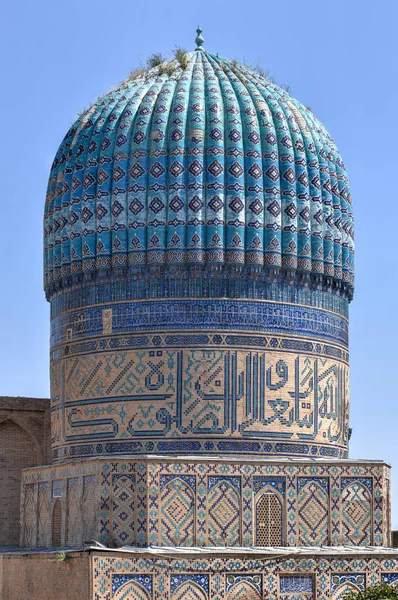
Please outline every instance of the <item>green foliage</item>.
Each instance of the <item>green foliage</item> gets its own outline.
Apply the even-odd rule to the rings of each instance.
[[[168,62],[166,61],[167,62],[162,62],[158,67],[158,74],[161,75],[162,75],[167,72],[168,74],[170,67],[170,66]]]
[[[361,591],[350,591],[345,593],[342,600],[382,600],[387,599],[398,600],[398,591],[394,587],[384,582],[376,585],[372,587],[368,587]]]
[[[147,62],[147,68],[149,69],[162,65],[165,61],[165,57],[160,53],[153,53],[148,57]]]
[[[185,49],[177,45],[173,53],[174,57],[177,61],[183,70],[185,70],[188,64],[188,60],[189,58]]]
[[[57,553],[56,557],[56,561],[60,564],[64,563],[66,561],[67,557],[66,553],[62,551],[58,553]]]
[[[173,63],[169,63],[167,69],[167,74],[170,76],[175,72],[176,68],[175,64]]]

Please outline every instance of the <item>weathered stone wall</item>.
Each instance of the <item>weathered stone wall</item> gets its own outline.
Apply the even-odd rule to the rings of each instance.
[[[11,545],[19,543],[20,527],[20,489],[21,473],[23,469],[34,466],[51,462],[50,401],[46,399],[11,397],[0,397],[0,476],[1,480],[0,499],[0,545]]]
[[[5,600],[91,600],[90,563],[90,558],[88,554],[80,553],[68,553],[64,562],[58,562],[56,553],[31,555],[25,554],[0,554],[0,597]]]

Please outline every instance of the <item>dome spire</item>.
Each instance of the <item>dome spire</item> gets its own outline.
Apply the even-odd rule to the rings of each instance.
[[[197,35],[195,41],[197,46],[196,49],[197,50],[203,50],[202,46],[204,41],[204,39],[201,34],[202,34],[202,30],[200,26],[198,26],[197,31],[196,29]]]

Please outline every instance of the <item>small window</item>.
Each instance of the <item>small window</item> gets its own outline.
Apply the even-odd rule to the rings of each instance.
[[[66,341],[68,341],[68,342],[72,340],[72,328],[68,328],[66,332]]]
[[[282,537],[282,505],[277,495],[273,493],[264,493],[258,500],[256,504],[256,546],[283,546]]]

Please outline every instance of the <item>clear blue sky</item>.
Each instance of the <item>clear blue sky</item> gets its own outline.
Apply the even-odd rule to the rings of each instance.
[[[350,348],[351,352],[351,424],[353,431],[350,453],[353,458],[384,459],[393,466],[393,527],[398,528],[398,358],[397,204],[398,151],[397,138],[398,77],[397,44],[398,1],[394,0],[286,0],[282,2],[231,0],[204,0],[200,2],[153,0],[149,2],[89,0],[27,1],[15,0],[3,3],[1,13],[3,29],[0,37],[2,141],[0,148],[1,190],[1,221],[0,252],[3,266],[0,311],[2,341],[0,348],[0,395],[48,396],[49,307],[42,291],[42,213],[49,169],[58,145],[79,111],[121,80],[153,51],[168,53],[177,45],[193,51],[196,25],[202,25],[206,49],[227,57],[262,64],[281,83],[289,83],[291,93],[311,109],[333,136],[344,158],[350,179],[356,219],[356,292],[351,308]]]

